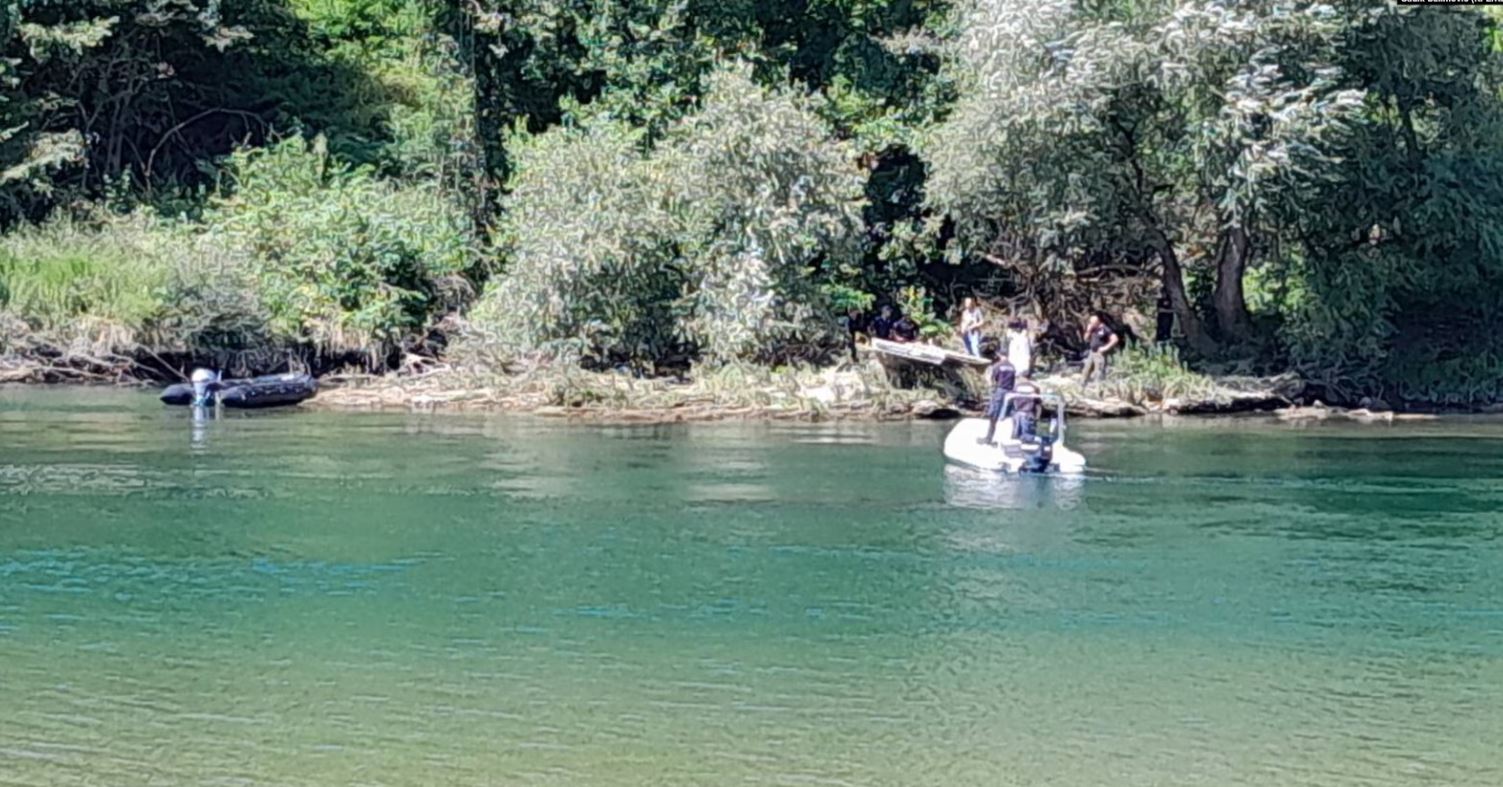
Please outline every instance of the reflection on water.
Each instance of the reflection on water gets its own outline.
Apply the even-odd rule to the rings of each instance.
[[[1081,476],[1006,475],[954,465],[946,465],[944,469],[945,501],[953,506],[978,509],[999,509],[1023,511],[1047,508],[1071,509],[1080,504],[1086,479]]]
[[[862,785],[1499,785],[1503,700],[1503,430],[1487,422],[1376,430],[1181,423],[1167,430],[1120,424],[1077,424],[1071,435],[1094,467],[1087,479],[997,477],[943,465],[941,425],[728,425],[597,427],[475,416],[230,413],[204,421],[138,393],[0,391],[0,784],[485,785],[857,784]]]
[[[200,406],[189,407],[191,420],[190,439],[190,444],[197,451],[202,451],[207,446],[209,422],[216,416],[212,408]]]

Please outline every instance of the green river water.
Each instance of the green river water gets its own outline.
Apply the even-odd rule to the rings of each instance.
[[[946,468],[939,453],[945,425],[737,425],[601,427],[500,416],[274,412],[199,423],[140,392],[0,388],[0,785],[1503,785],[1503,421],[1462,420],[1398,427],[1282,426],[1266,420],[1073,424],[1072,441],[1094,466],[1083,481],[989,479]]]

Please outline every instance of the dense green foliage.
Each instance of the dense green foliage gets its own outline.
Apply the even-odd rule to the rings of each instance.
[[[951,118],[937,128],[928,150],[933,166],[929,203],[957,222],[959,251],[992,260],[1055,313],[1069,309],[1073,298],[1101,302],[1100,270],[1152,273],[1173,304],[1183,341],[1201,357],[1283,351],[1298,368],[1341,398],[1367,393],[1424,401],[1493,399],[1502,370],[1490,362],[1490,342],[1461,325],[1490,318],[1497,294],[1497,211],[1503,208],[1499,176],[1498,57],[1487,18],[1470,11],[1349,3],[1229,3],[1182,0],[1126,4],[1023,3],[979,0],[967,9],[954,60],[965,86]],[[1247,282],[1263,285],[1260,320],[1248,311]]]
[[[468,286],[463,278],[476,260],[466,215],[429,184],[394,185],[334,161],[322,147],[321,136],[311,148],[299,137],[268,148],[237,153],[229,160],[227,175],[235,187],[213,203],[204,218],[204,229],[248,255],[273,334],[336,352],[366,351],[378,360],[409,336],[421,335],[445,305],[456,308]]]
[[[1341,393],[1377,393],[1400,400],[1471,404],[1503,398],[1503,345],[1493,330],[1503,296],[1503,122],[1495,30],[1472,14],[1389,14],[1366,11],[1349,32],[1341,64],[1349,79],[1367,90],[1365,121],[1341,139],[1339,161],[1311,183],[1287,214],[1304,253],[1287,261],[1289,277],[1298,285],[1285,331],[1294,362]]]
[[[844,146],[829,138],[818,118],[793,94],[764,92],[743,69],[714,74],[702,109],[665,130],[663,143],[648,153],[641,149],[641,133],[615,120],[594,119],[581,128],[552,130],[520,146],[512,192],[503,204],[510,266],[472,314],[474,341],[488,340],[515,352],[561,350],[600,362],[664,360],[673,357],[780,360],[830,346],[831,313],[815,270],[817,266],[837,267],[859,257],[861,181]]]
[[[7,319],[0,332],[0,344],[38,343],[97,355],[122,352],[143,344],[158,352],[222,357],[226,353],[269,349],[276,342],[262,331],[266,320],[253,284],[251,259],[212,236],[183,223],[165,222],[146,211],[124,216],[91,217],[87,220],[61,220],[11,233],[0,240],[0,314],[20,315],[23,326]]]
[[[1503,70],[1498,15],[1467,8],[1249,0],[809,0],[761,2],[678,0],[10,0],[0,21],[0,312],[7,332],[199,354],[252,346],[385,363],[428,344],[438,324],[467,326],[453,351],[496,366],[543,356],[600,365],[820,359],[840,348],[836,313],[893,302],[941,341],[957,299],[970,293],[1053,321],[1055,343],[1072,346],[1082,314],[1102,307],[1130,321],[1167,295],[1187,361],[1294,368],[1336,397],[1468,403],[1503,399],[1503,345],[1491,329],[1503,299]],[[1147,378],[1182,363],[1143,355]]]

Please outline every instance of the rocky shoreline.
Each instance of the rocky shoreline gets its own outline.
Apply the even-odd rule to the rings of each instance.
[[[924,389],[909,390],[889,386],[878,368],[852,365],[829,369],[767,374],[759,378],[721,387],[703,382],[643,380],[615,374],[575,373],[568,381],[547,383],[530,377],[477,378],[447,369],[411,376],[394,375],[335,379],[309,404],[327,409],[433,411],[503,411],[527,413],[544,417],[596,421],[664,423],[725,420],[880,421],[957,418],[980,413],[978,396]],[[1254,412],[1274,412],[1293,407],[1301,385],[1295,377],[1228,378],[1193,396],[1170,397],[1157,401],[1130,401],[1104,391],[1083,389],[1070,377],[1043,377],[1036,381],[1042,388],[1064,394],[1070,416],[1086,418],[1131,418],[1152,415],[1225,415]]]
[[[865,421],[946,420],[982,414],[983,398],[958,386],[898,387],[880,364],[869,363],[791,370],[746,369],[711,374],[701,379],[645,379],[623,374],[545,369],[506,375],[469,371],[444,365],[378,375],[335,375],[323,378],[318,396],[305,405],[319,409],[367,411],[489,411],[527,414],[547,418],[616,423],[665,423],[737,420],[798,421]],[[1065,397],[1068,415],[1076,418],[1119,419],[1161,415],[1203,417],[1263,413],[1293,424],[1337,420],[1377,424],[1436,419],[1437,414],[1396,411],[1379,402],[1359,407],[1332,406],[1305,399],[1303,382],[1289,374],[1268,378],[1237,376],[1207,378],[1210,383],[1191,393],[1158,397],[1125,397],[1112,384],[1082,387],[1074,375],[1044,375],[1033,382]],[[96,359],[100,366],[70,365],[75,373],[57,374],[58,365],[0,364],[0,385],[101,384],[145,386],[153,383],[119,373],[108,360]],[[1499,413],[1500,408],[1479,408],[1468,413]]]

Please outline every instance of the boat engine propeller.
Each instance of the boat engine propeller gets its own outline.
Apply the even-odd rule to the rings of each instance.
[[[1041,441],[1035,444],[1022,446],[1023,462],[1019,470],[1026,473],[1039,473],[1046,472],[1052,463],[1053,453],[1051,444],[1046,441]]]

